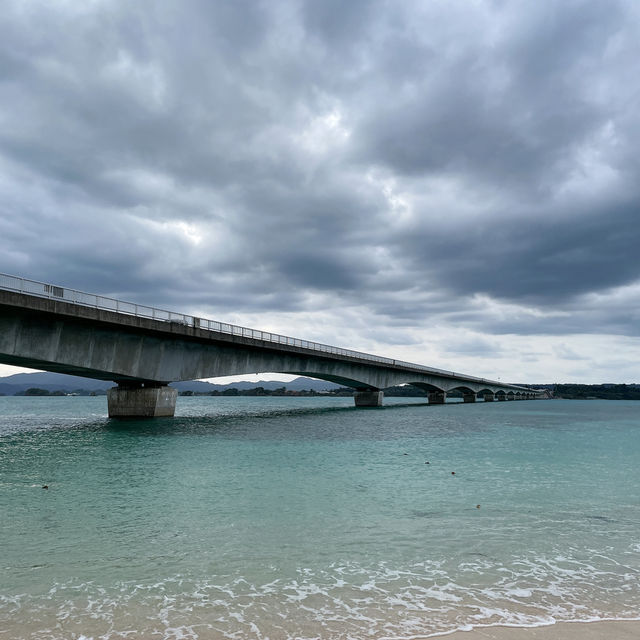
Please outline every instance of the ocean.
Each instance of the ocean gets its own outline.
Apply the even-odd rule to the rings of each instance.
[[[0,639],[312,639],[415,639],[486,625],[536,626],[563,620],[638,619],[640,606],[640,403],[621,401],[530,401],[429,406],[404,398],[387,398],[381,409],[355,409],[351,398],[223,397],[179,397],[175,419],[109,421],[104,397],[0,397]]]

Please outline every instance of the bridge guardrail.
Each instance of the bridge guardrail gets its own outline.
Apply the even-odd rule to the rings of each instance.
[[[170,323],[175,323],[207,330],[212,332],[251,338],[267,342],[308,349],[329,354],[356,358],[386,365],[405,367],[424,372],[438,375],[455,376],[471,381],[504,386],[515,386],[468,375],[375,355],[282,335],[221,322],[124,301],[10,275],[0,273],[0,288],[99,309]]]

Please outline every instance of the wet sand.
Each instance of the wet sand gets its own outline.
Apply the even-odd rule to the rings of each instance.
[[[457,632],[444,637],[448,640],[619,640],[635,640],[640,639],[640,621],[608,621],[604,622],[582,623],[559,623],[544,627],[526,628],[494,627],[482,629],[475,629],[469,632]]]

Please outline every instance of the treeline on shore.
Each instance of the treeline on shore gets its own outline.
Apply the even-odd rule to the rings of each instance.
[[[554,398],[569,399],[599,399],[622,400],[640,400],[640,386],[632,384],[603,384],[597,385],[575,384],[555,384],[553,385],[530,385],[530,388],[546,388],[552,390]],[[326,391],[306,390],[289,390],[284,386],[276,389],[266,389],[262,387],[257,387],[249,389],[230,389],[201,392],[189,391],[180,391],[178,395],[185,396],[328,396],[349,397],[353,395],[355,389],[344,387]],[[425,397],[429,394],[425,391],[412,385],[403,385],[388,388],[384,390],[385,397]],[[462,397],[462,392],[455,390],[447,393],[447,397]]]
[[[62,396],[106,396],[107,392],[106,389],[93,390],[79,389],[71,391],[58,389],[54,390],[45,389],[36,387],[32,387],[25,390],[19,391],[13,394],[15,396],[53,396],[57,397]],[[1,393],[0,395],[5,395],[7,394]]]
[[[274,389],[265,388],[261,386],[256,387],[247,389],[238,389],[234,387],[222,390],[216,390],[200,392],[196,391],[186,390],[178,392],[180,396],[316,396],[349,397],[353,396],[354,388],[343,387],[327,390],[318,391],[313,389],[303,390],[296,390],[288,389],[284,386]],[[426,393],[416,387],[410,385],[393,387],[384,390],[385,396],[412,397],[425,397]]]
[[[607,384],[593,385],[571,384],[557,384],[553,386],[554,398],[573,399],[599,399],[622,400],[640,400],[640,386],[635,384]]]
[[[350,397],[354,394],[354,389],[346,387],[335,388],[328,390],[316,390],[312,389],[302,390],[288,389],[284,386],[273,389],[266,388],[262,386],[257,386],[252,388],[242,389],[233,387],[220,390],[209,390],[205,391],[183,390],[179,391],[180,396],[317,396]],[[106,396],[106,390],[94,390],[78,389],[73,391],[55,390],[34,387],[17,392],[12,395],[19,396],[96,396]],[[385,395],[392,397],[426,397],[426,392],[410,385],[392,387],[385,390]]]
[[[554,398],[569,399],[599,399],[622,400],[640,400],[640,385],[634,384],[603,384],[597,385],[575,384],[531,385],[532,388],[546,388],[552,390]],[[180,396],[310,396],[350,397],[354,394],[354,389],[346,387],[318,391],[313,389],[301,390],[288,389],[284,386],[273,389],[257,386],[252,388],[242,389],[234,387],[218,390],[199,391],[187,390],[178,391]],[[34,387],[14,393],[15,396],[106,396],[106,389],[93,390],[79,389],[71,391],[61,390],[50,390],[42,388]],[[390,387],[384,391],[386,397],[426,397],[427,393],[420,389],[411,385]],[[448,397],[457,397],[462,395],[459,391],[448,392]]]

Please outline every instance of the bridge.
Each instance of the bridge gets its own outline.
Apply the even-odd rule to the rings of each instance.
[[[108,411],[111,418],[174,416],[177,392],[169,382],[242,374],[267,372],[301,375],[333,382],[354,389],[355,406],[381,406],[385,389],[394,385],[411,384],[428,392],[428,404],[444,404],[448,392],[461,391],[465,402],[528,399],[544,397],[545,392],[444,370],[164,310],[0,273],[0,363],[116,382],[116,386],[108,390]]]

